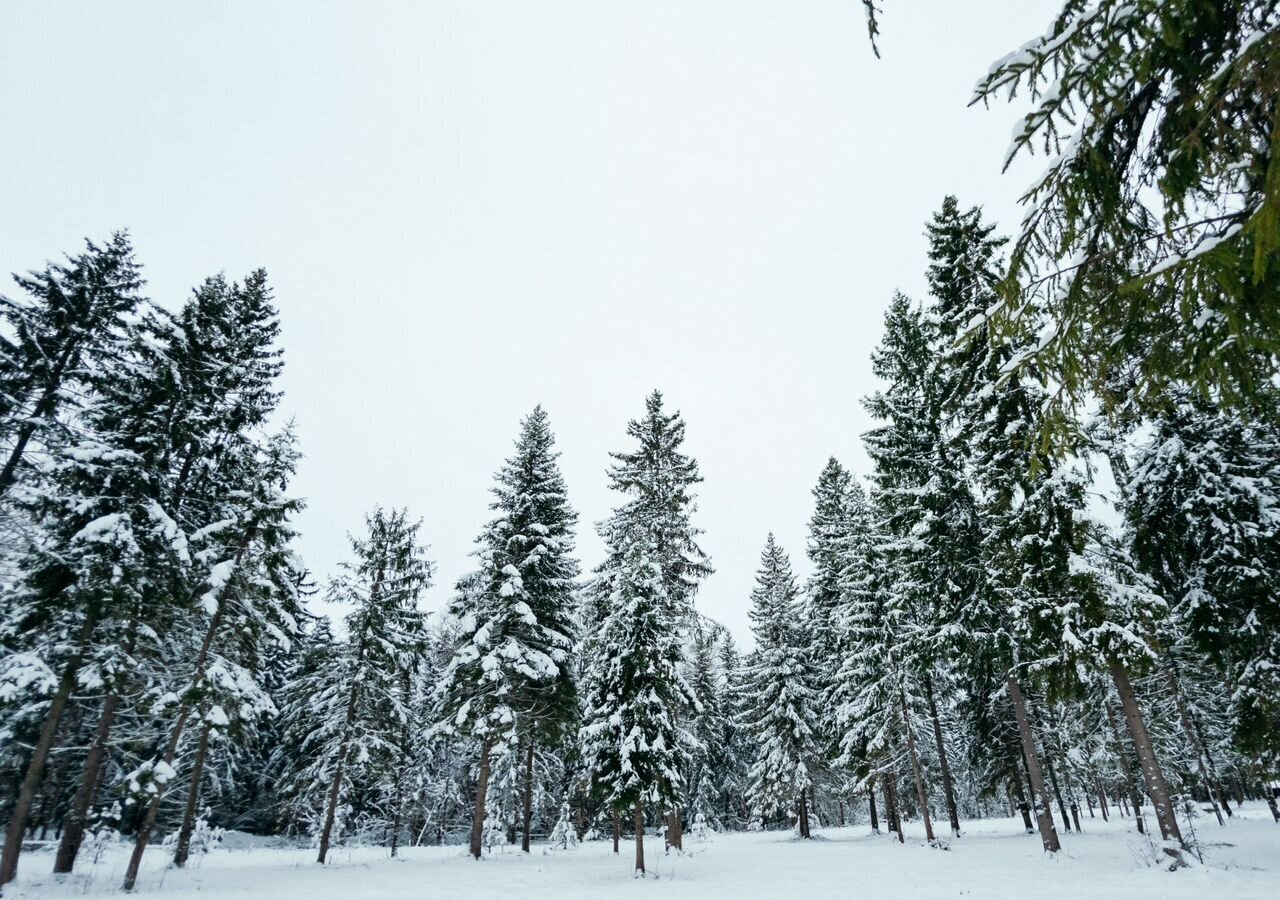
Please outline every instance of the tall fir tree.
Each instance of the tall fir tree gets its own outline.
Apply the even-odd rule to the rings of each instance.
[[[515,452],[496,475],[491,510],[496,514],[478,540],[483,588],[451,611],[462,624],[463,639],[441,681],[442,728],[472,737],[480,743],[480,766],[470,851],[480,858],[491,763],[494,753],[524,752],[522,846],[528,852],[536,743],[559,741],[574,724],[578,712],[577,685],[570,655],[577,637],[574,590],[579,568],[573,555],[576,520],[559,467],[548,417],[540,405],[523,421]]]
[[[809,798],[820,753],[817,729],[818,714],[810,635],[804,627],[798,590],[789,559],[770,533],[766,541],[751,598],[750,616],[756,647],[742,678],[752,702],[743,722],[758,746],[749,792],[754,810],[765,816],[779,810],[795,814],[799,837],[811,838]]]

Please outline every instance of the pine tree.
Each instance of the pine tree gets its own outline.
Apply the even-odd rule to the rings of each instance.
[[[692,488],[702,480],[696,461],[681,451],[686,427],[679,413],[664,414],[662,393],[655,391],[646,400],[646,417],[628,423],[628,435],[640,443],[635,451],[612,454],[616,464],[609,470],[611,486],[627,498],[598,529],[608,551],[586,602],[587,618],[594,626],[584,642],[585,678],[593,687],[584,707],[584,761],[599,794],[616,814],[632,806],[637,835],[637,871],[643,873],[643,801],[661,805],[657,812],[668,820],[668,839],[678,850],[681,846],[679,803],[686,747],[695,743],[678,721],[681,700],[695,703],[677,665],[684,633],[694,622],[693,600],[699,581],[713,571],[696,541],[700,531],[691,523],[696,504]],[[625,708],[635,717],[646,743],[609,748],[603,736],[618,727],[611,718],[613,711]],[[655,662],[656,671],[638,680],[632,669],[643,657],[642,641],[652,641],[654,658],[665,660],[671,647],[671,669]],[[609,659],[610,647],[623,648],[637,657],[625,665]],[[627,769],[637,748],[652,754],[638,770]],[[648,617],[644,623],[618,620],[629,607]],[[634,692],[652,679],[652,690],[643,700]],[[645,730],[663,735],[661,747],[655,747]]]
[[[801,838],[810,838],[808,794],[813,784],[813,767],[819,756],[819,742],[814,725],[817,720],[815,674],[812,667],[810,641],[802,625],[798,591],[789,560],[770,533],[762,553],[750,613],[757,648],[743,676],[752,703],[744,722],[758,748],[749,791],[753,808],[765,816],[777,810],[795,810]]]
[[[481,744],[479,780],[471,842],[471,854],[480,857],[491,758],[521,745],[525,762],[522,792],[527,799],[532,797],[534,748],[539,741],[556,742],[574,722],[578,712],[577,689],[570,657],[576,635],[574,582],[579,570],[572,554],[576,514],[569,505],[547,416],[539,405],[523,422],[515,454],[497,474],[492,509],[496,515],[479,539],[483,587],[451,610],[462,625],[464,637],[441,681],[442,728],[470,736]],[[529,814],[523,818],[523,850],[529,851]]]
[[[642,526],[631,532],[611,531],[611,537],[624,543],[610,548],[611,567],[599,576],[609,587],[605,600],[608,612],[586,644],[585,711],[581,737],[585,767],[590,773],[595,794],[614,812],[632,811],[636,841],[635,872],[642,877],[646,871],[643,842],[646,809],[664,811],[682,799],[684,748],[693,741],[679,723],[676,714],[682,704],[697,704],[681,673],[681,623],[685,613],[667,593],[656,542]]]
[[[329,784],[318,839],[318,862],[325,863],[334,830],[339,800],[350,773],[388,753],[394,753],[400,728],[412,718],[402,686],[418,666],[425,651],[425,615],[419,608],[420,595],[429,585],[433,567],[417,540],[418,523],[410,523],[404,510],[384,511],[377,508],[365,518],[368,537],[351,540],[356,560],[331,587],[331,599],[355,606],[347,620],[347,637],[331,667],[318,675],[322,680],[311,702],[324,715],[308,746],[314,755],[313,767],[323,771]]]

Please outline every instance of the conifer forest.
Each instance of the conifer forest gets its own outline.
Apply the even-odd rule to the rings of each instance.
[[[306,517],[327,487],[306,481],[312,419],[297,416],[287,372],[377,367],[369,348],[317,364],[291,344],[293,302],[270,257],[236,272],[216,242],[195,248],[209,275],[175,296],[149,277],[159,254],[127,220],[86,236],[73,207],[47,211],[79,241],[0,263],[17,273],[0,288],[0,876],[4,897],[64,897],[129,892],[158,897],[595,897],[607,892],[716,897],[1260,897],[1280,895],[1280,9],[1275,0],[1050,0],[1047,27],[994,62],[969,60],[975,82],[938,90],[1013,133],[1006,151],[985,161],[1014,192],[1011,219],[960,176],[910,232],[880,238],[910,246],[912,289],[846,299],[867,316],[870,351],[839,363],[870,380],[815,385],[798,378],[742,407],[756,445],[802,439],[770,421],[791,396],[815,399],[821,419],[866,422],[851,445],[825,448],[808,469],[767,465],[725,474],[694,449],[724,422],[683,404],[687,384],[657,361],[625,405],[583,418],[539,381],[549,369],[575,367],[528,339],[494,343],[523,411],[496,422],[505,439],[429,484],[493,474],[470,508],[419,491],[391,497],[362,485],[396,460],[351,458],[330,488],[360,495],[364,516],[336,524]],[[875,71],[911,46],[911,2],[846,0],[844,52]],[[778,517],[731,553],[716,523],[746,515],[762,481],[804,502],[807,522]],[[646,307],[601,301],[573,344],[622,342]],[[734,356],[735,323],[716,350],[683,339],[684,310],[650,358]],[[411,465],[430,471],[458,432],[422,421]],[[707,595],[743,555],[757,561],[728,606],[705,606]],[[423,395],[449,392],[449,381],[381,385],[413,419]],[[304,538],[319,529],[346,539],[341,560],[311,559]],[[604,441],[580,480],[564,463],[587,430]],[[365,400],[343,392],[326,411],[338,428]],[[604,390],[609,372],[578,368],[580,391]],[[425,360],[453,338],[444,324],[419,344]],[[9,135],[32,158],[46,149],[32,130]],[[434,536],[464,527],[469,556]],[[363,315],[358,272],[343,317]],[[411,299],[428,321],[449,297]],[[582,499],[592,472],[609,505]],[[387,254],[387,268],[427,264]],[[869,269],[877,254],[847,247]],[[705,492],[732,477],[731,495]]]

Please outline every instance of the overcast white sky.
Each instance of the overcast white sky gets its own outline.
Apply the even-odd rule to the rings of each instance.
[[[614,503],[606,487],[607,451],[626,447],[624,427],[656,386],[688,420],[688,445],[706,476],[697,518],[718,571],[701,591],[699,607],[745,637],[747,597],[766,532],[774,530],[802,573],[811,485],[830,454],[866,474],[859,436],[869,425],[858,399],[876,388],[868,360],[893,289],[923,295],[924,222],[949,191],[1010,227],[1029,169],[998,173],[1016,110],[965,108],[972,85],[995,58],[1043,30],[1059,0],[887,0],[880,62],[868,48],[860,0],[531,0],[527,2],[32,2],[0,9],[0,272],[29,269],[116,228],[130,228],[156,300],[175,307],[205,274],[269,268],[282,315],[287,362],[284,410],[297,418],[306,456],[295,486],[308,500],[300,552],[320,577],[346,556],[346,537],[373,504],[406,506],[419,517],[440,572],[430,603],[442,606],[488,513],[488,488],[526,412],[541,401],[551,413],[573,502],[583,516],[579,553],[588,567],[601,555],[592,526]]]

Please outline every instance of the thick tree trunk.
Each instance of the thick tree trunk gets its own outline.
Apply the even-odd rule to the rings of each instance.
[[[620,815],[615,809],[612,814],[613,847],[613,851],[616,855],[620,853],[621,825],[621,820]]]
[[[683,838],[681,812],[679,805],[673,807],[668,816],[667,840],[670,845],[679,851],[683,850]]]
[[[1182,863],[1181,850],[1185,848],[1165,779],[1160,768],[1126,671],[1120,661],[1112,660],[1110,664],[1112,677],[1119,696],[1123,713],[1135,746],[1147,791],[1152,800],[1157,820],[1165,846],[1164,850],[1175,862]]]
[[[72,872],[77,854],[82,844],[90,810],[95,802],[103,763],[120,696],[113,692],[105,698],[93,741],[84,763],[80,781],[66,816],[53,871],[58,875]]]
[[[952,774],[944,744],[943,734],[931,679],[925,678],[925,688],[939,762],[952,837],[958,838],[961,832]]]
[[[28,818],[57,734],[58,727],[65,712],[81,666],[84,650],[95,628],[98,616],[95,608],[91,608],[77,636],[76,647],[64,668],[47,713],[10,814],[3,851],[0,857],[0,887],[14,879]]]
[[[635,856],[635,877],[644,877],[646,873],[643,844],[644,826],[644,815],[642,806],[638,801],[634,808]]]
[[[482,858],[483,851],[483,831],[485,819],[488,785],[490,774],[490,760],[491,748],[490,741],[486,738],[482,745],[474,811],[471,831],[469,853],[478,860]]]
[[[523,793],[522,852],[530,853],[531,841],[532,804],[534,773],[533,775],[535,753],[534,738],[530,735],[526,752]]]
[[[189,857],[191,841],[199,808],[203,771],[208,753],[211,725],[205,721],[201,727],[194,759],[187,801],[184,810],[184,815],[177,839],[174,856],[174,864],[178,867],[184,866]]]
[[[1010,672],[1007,677],[1006,688],[1010,698],[1019,732],[1031,790],[1031,798],[1043,846],[1047,852],[1057,852],[1060,848],[1060,841],[1053,823],[1051,807],[1046,793],[1038,755],[1027,712],[1024,696],[1017,678]]]
[[[806,796],[807,791],[801,791],[799,797],[798,822],[799,836],[803,839],[810,839],[810,834],[808,804]]]
[[[845,809],[845,804],[843,799],[838,800],[838,816],[839,826],[843,828],[846,824]]]

